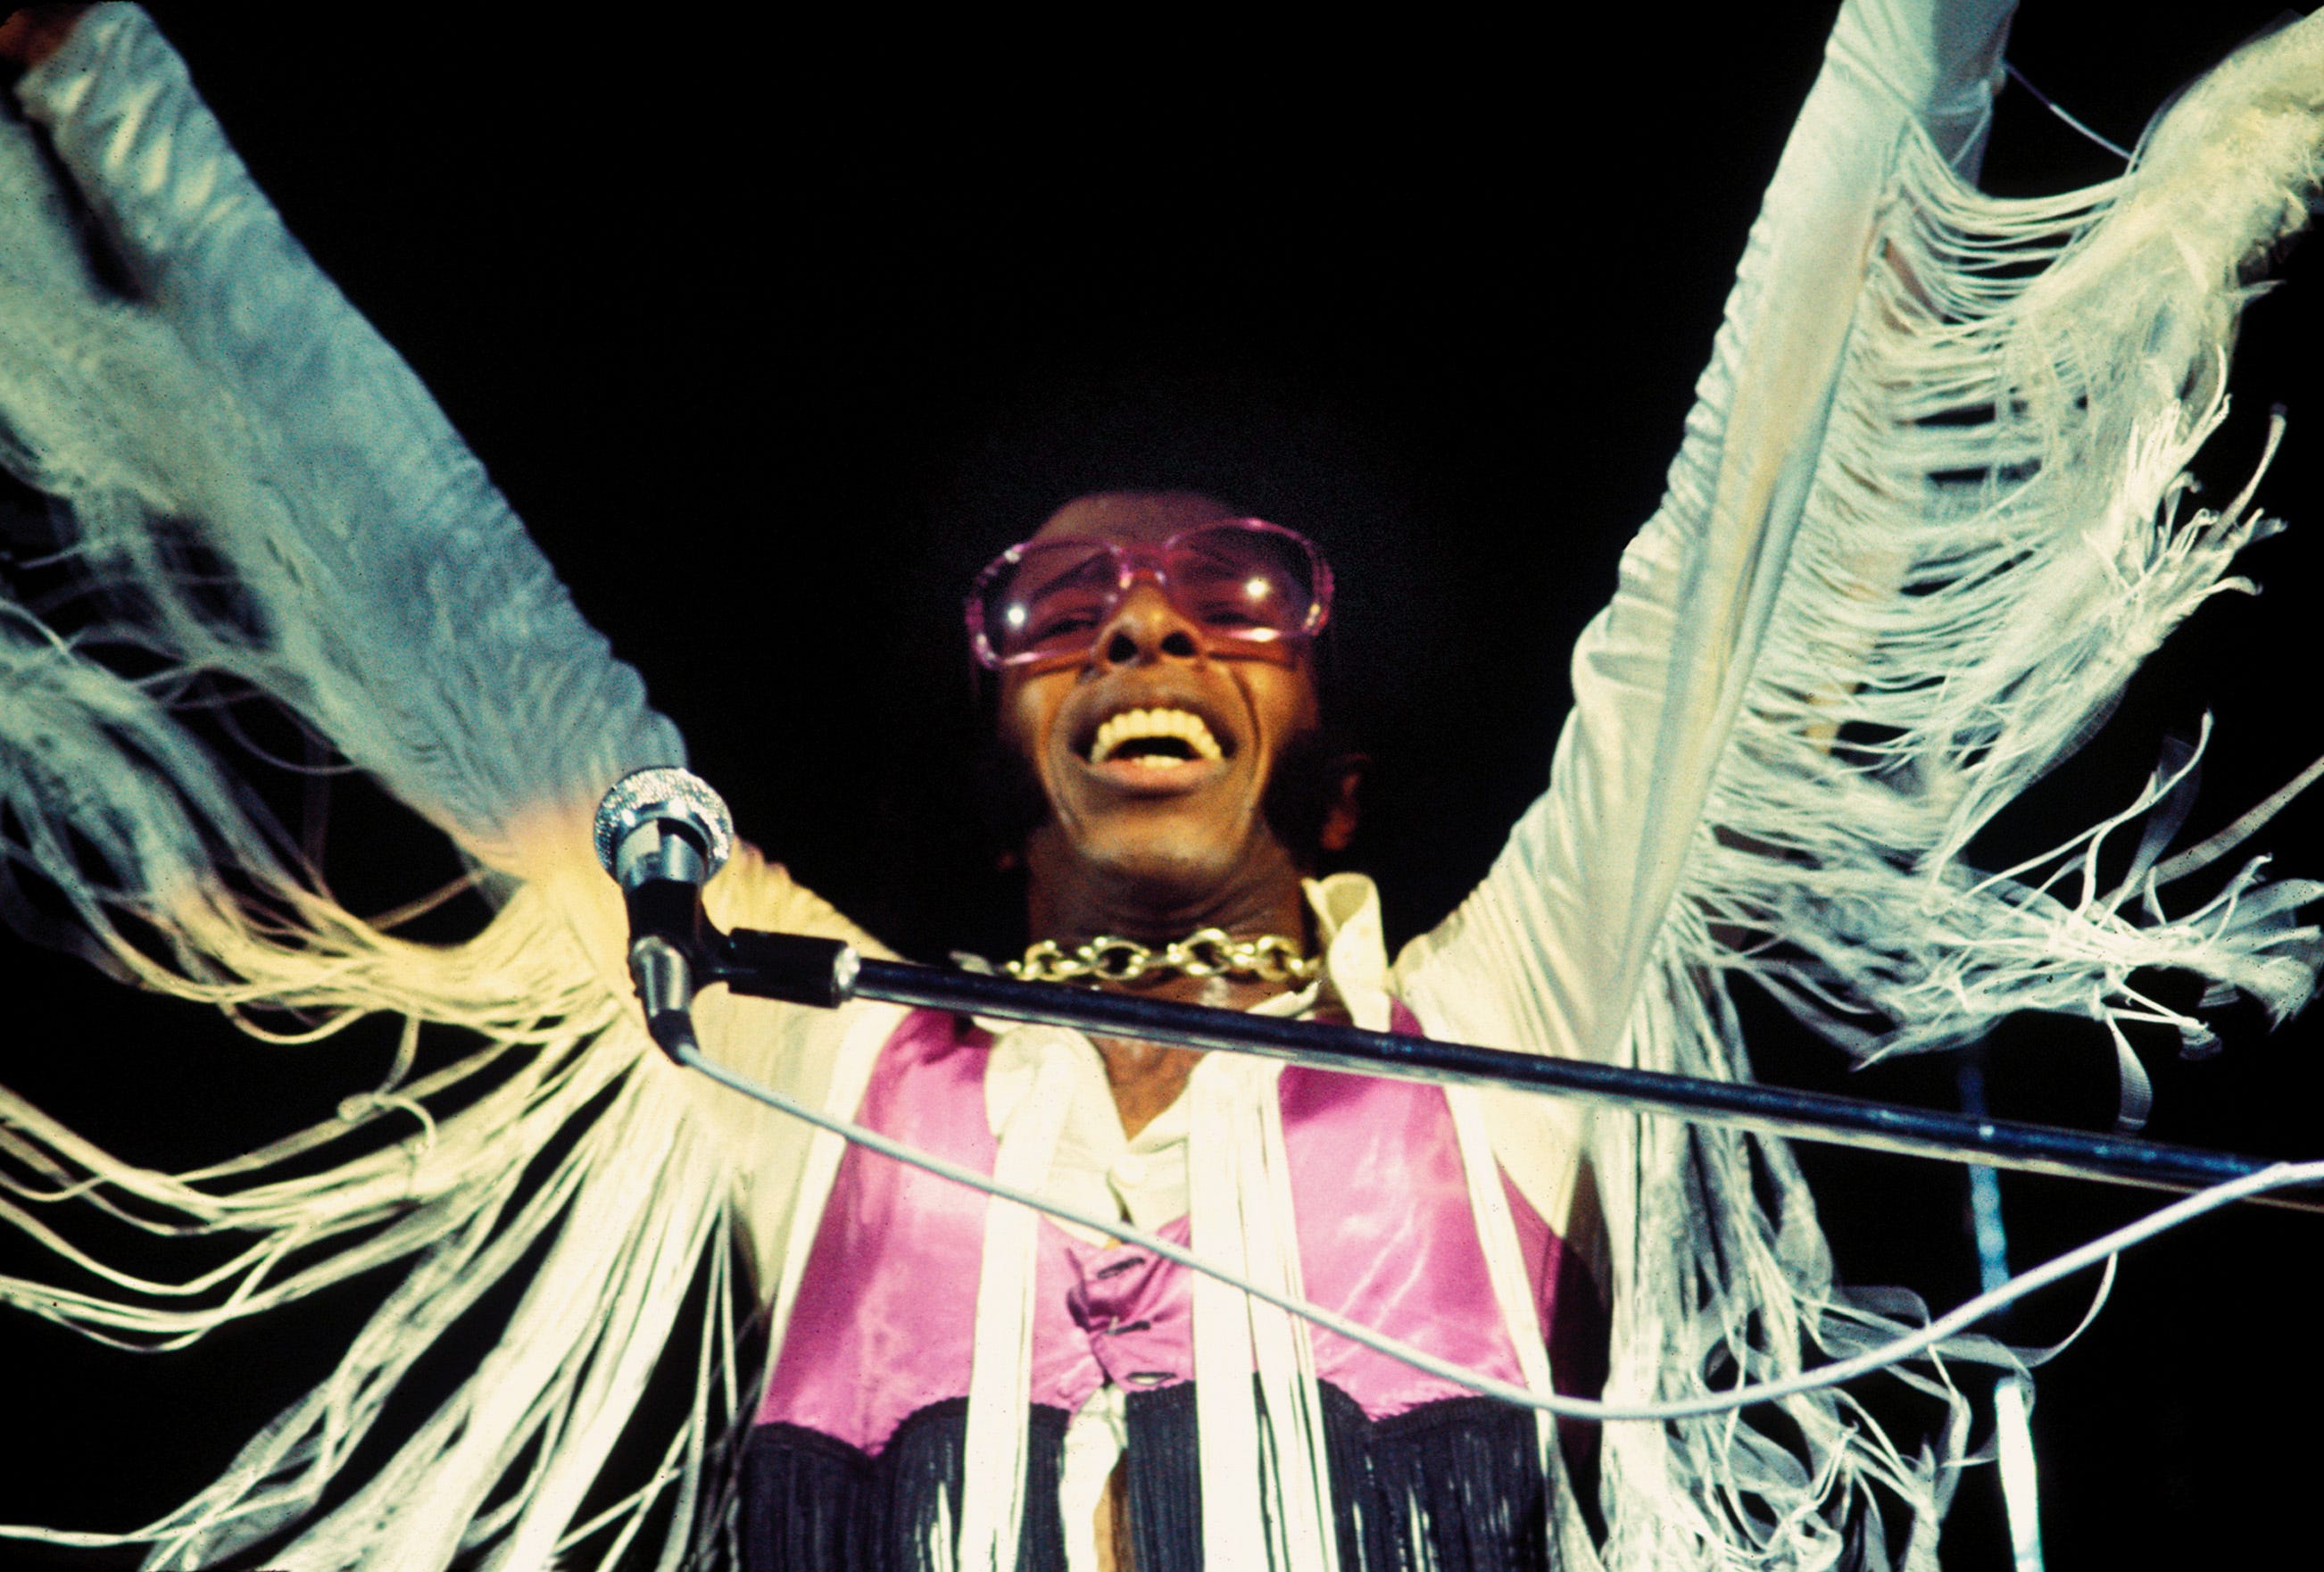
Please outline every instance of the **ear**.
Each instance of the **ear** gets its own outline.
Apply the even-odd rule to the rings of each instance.
[[[1336,760],[1328,772],[1331,786],[1317,842],[1322,850],[1333,853],[1344,851],[1355,837],[1360,817],[1359,792],[1363,774],[1371,763],[1368,755],[1349,753]]]

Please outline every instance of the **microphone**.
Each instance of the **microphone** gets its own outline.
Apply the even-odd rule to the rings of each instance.
[[[683,768],[656,767],[633,772],[619,780],[602,800],[593,827],[597,859],[623,890],[632,933],[627,959],[650,1032],[665,1051],[682,1064],[696,1048],[690,1015],[691,1000],[713,949],[701,900],[701,887],[728,860],[733,842],[732,817],[714,789]]]

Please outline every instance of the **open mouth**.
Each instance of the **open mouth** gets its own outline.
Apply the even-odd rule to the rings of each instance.
[[[1224,751],[1205,721],[1193,712],[1176,707],[1133,708],[1111,717],[1098,727],[1086,754],[1092,765],[1124,764],[1161,773],[1198,763],[1223,760]]]

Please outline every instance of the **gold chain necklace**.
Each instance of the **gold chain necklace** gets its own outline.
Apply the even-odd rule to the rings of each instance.
[[[1031,945],[1021,960],[1003,962],[1003,970],[1019,980],[1065,982],[1093,977],[1102,981],[1132,982],[1150,974],[1175,973],[1194,977],[1249,976],[1268,981],[1311,982],[1321,970],[1321,957],[1305,955],[1299,943],[1275,933],[1242,940],[1218,928],[1207,928],[1157,948],[1117,936],[1101,935],[1070,950],[1049,939]]]

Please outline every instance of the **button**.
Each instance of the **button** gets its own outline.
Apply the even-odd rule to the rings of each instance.
[[[1136,1153],[1124,1153],[1111,1164],[1111,1171],[1115,1183],[1125,1188],[1134,1188],[1145,1182],[1148,1172],[1148,1165],[1145,1158]]]

